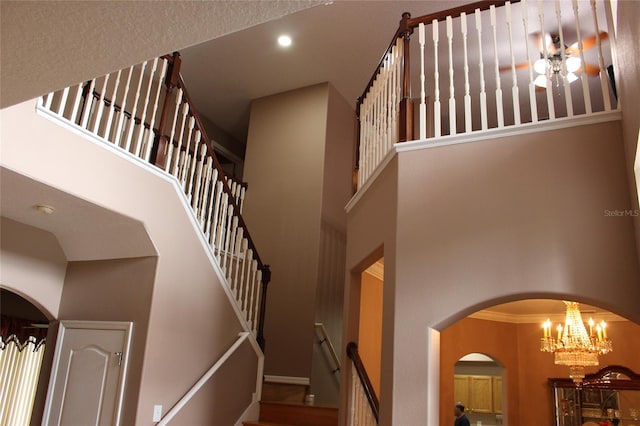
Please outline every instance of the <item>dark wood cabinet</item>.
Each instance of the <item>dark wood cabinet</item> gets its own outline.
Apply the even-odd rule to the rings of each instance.
[[[555,426],[599,426],[603,424],[617,426],[640,426],[640,375],[625,367],[619,366],[608,366],[591,375],[587,375],[579,387],[571,379],[559,378],[548,379],[553,392],[555,408]]]

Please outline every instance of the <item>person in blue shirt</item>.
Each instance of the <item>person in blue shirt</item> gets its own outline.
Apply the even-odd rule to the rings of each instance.
[[[470,426],[470,422],[464,412],[465,408],[465,407],[462,403],[458,402],[455,406],[454,412],[456,417],[454,422],[454,426]]]

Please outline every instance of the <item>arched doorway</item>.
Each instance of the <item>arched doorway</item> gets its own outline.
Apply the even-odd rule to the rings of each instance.
[[[29,424],[37,389],[49,322],[45,314],[29,301],[17,294],[0,287],[0,312],[2,312],[0,323],[0,393],[0,424]]]
[[[451,425],[453,416],[453,406],[455,402],[453,379],[458,361],[465,355],[472,352],[488,355],[504,368],[503,382],[502,425],[535,424],[553,424],[554,414],[554,403],[548,379],[569,377],[569,367],[554,364],[554,355],[540,351],[543,334],[542,323],[548,318],[555,324],[564,322],[566,312],[563,300],[541,299],[528,299],[483,308],[440,330],[440,414],[439,425],[444,426]],[[636,371],[640,368],[640,358],[636,357],[640,349],[640,326],[605,309],[585,304],[580,304],[583,320],[587,324],[589,317],[607,320],[609,336],[613,342],[614,351],[599,358],[600,365],[586,368],[586,374],[594,373],[606,365],[621,365]],[[500,424],[497,416],[494,422],[482,421],[482,426],[490,426]]]
[[[503,385],[505,373],[505,369],[499,361],[487,355],[480,353],[468,353],[455,362],[453,382],[455,404],[462,404],[465,408],[464,412],[472,424],[503,425],[503,403],[506,399],[503,390]]]

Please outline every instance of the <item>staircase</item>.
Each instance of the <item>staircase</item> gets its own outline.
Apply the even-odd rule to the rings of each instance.
[[[245,426],[338,426],[338,408],[333,408],[282,402],[260,402],[260,415],[258,421],[243,422]]]

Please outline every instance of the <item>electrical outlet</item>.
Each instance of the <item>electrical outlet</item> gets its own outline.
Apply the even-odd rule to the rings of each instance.
[[[162,416],[162,410],[163,406],[161,405],[154,405],[153,416],[153,420],[151,421],[158,422],[161,420]]]

